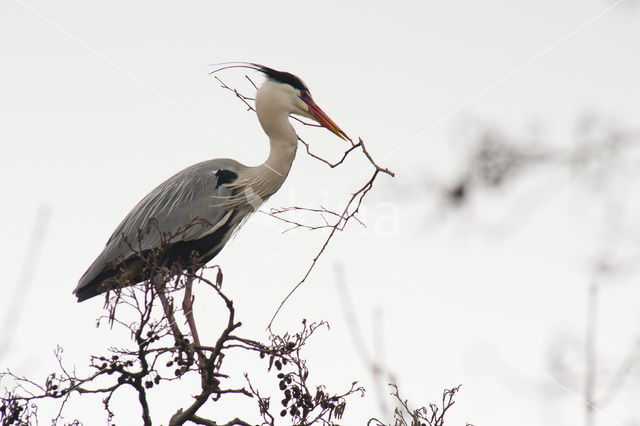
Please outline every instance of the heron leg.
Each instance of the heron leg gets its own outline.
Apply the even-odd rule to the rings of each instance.
[[[165,292],[166,288],[166,278],[162,273],[158,272],[152,277],[152,283],[161,302],[166,319],[168,322],[175,340],[176,346],[180,347],[185,344],[185,339],[184,335],[180,329],[175,318],[174,311],[173,301],[169,300]]]
[[[185,291],[182,304],[183,312],[186,318],[193,340],[193,346],[198,358],[198,365],[200,370],[204,371],[207,360],[201,349],[201,345],[198,332],[193,313],[193,305],[194,297],[192,294],[193,274],[189,269],[185,279]],[[202,375],[202,383],[203,389],[207,384],[207,379],[206,375]]]

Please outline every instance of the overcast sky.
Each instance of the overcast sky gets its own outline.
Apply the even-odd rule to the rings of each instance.
[[[631,1],[589,1],[302,2],[107,2],[7,0],[0,5],[0,44],[4,61],[0,71],[0,229],[3,295],[0,305],[4,314],[19,299],[23,306],[11,320],[13,340],[1,363],[27,375],[44,375],[51,369],[55,344],[62,344],[70,359],[80,363],[91,351],[110,345],[113,334],[94,327],[102,299],[77,305],[71,291],[125,214],[156,185],[187,166],[209,158],[230,157],[252,166],[265,160],[269,147],[255,117],[209,76],[210,64],[233,60],[252,61],[297,74],[308,84],[317,103],[352,137],[362,137],[380,164],[398,173],[395,179],[381,175],[362,212],[367,230],[352,226],[333,243],[310,279],[290,301],[276,323],[277,330],[294,329],[302,318],[329,320],[332,331],[319,334],[309,347],[312,372],[336,390],[358,379],[371,390],[366,398],[348,404],[349,424],[361,424],[378,413],[371,380],[352,344],[335,276],[336,265],[342,265],[357,318],[370,345],[377,314],[384,343],[384,361],[397,378],[404,394],[416,404],[439,399],[442,388],[463,384],[449,424],[503,425],[578,424],[583,420],[582,381],[559,382],[548,361],[555,344],[575,345],[568,362],[580,369],[587,288],[602,241],[601,196],[578,190],[566,174],[555,172],[528,183],[545,195],[518,209],[523,194],[496,194],[462,214],[446,211],[432,217],[441,201],[426,189],[429,175],[445,181],[459,171],[471,123],[487,123],[515,135],[535,134],[547,144],[558,148],[569,144],[580,116],[595,114],[623,128],[637,128],[640,108],[640,13]],[[266,216],[256,215],[216,260],[225,272],[225,282],[248,332],[260,336],[278,303],[303,274],[322,241],[323,234],[298,231],[281,234],[282,226]],[[341,207],[349,193],[366,181],[366,162],[355,159],[333,171],[299,152],[289,179],[264,208],[293,205]],[[637,280],[627,279],[608,293],[602,320],[603,350],[614,366],[639,329]],[[299,128],[300,133],[320,154],[339,159],[345,144],[323,129]],[[639,415],[620,408],[631,402],[632,390],[597,414],[601,424],[640,424]],[[221,78],[252,95],[241,71],[226,71]],[[175,407],[159,408],[163,423]],[[14,291],[21,281],[32,286]]]

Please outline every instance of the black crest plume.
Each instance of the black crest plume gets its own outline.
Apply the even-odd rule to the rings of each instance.
[[[244,62],[234,62],[230,63],[218,64],[223,66],[214,70],[209,74],[213,74],[226,69],[235,68],[247,68],[261,72],[269,79],[281,83],[287,84],[299,90],[308,92],[309,90],[298,77],[290,73],[283,71],[279,71],[259,64]]]

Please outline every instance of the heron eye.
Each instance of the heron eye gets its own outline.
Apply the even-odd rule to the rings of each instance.
[[[304,101],[308,100],[310,97],[309,93],[308,92],[303,90],[302,92],[301,90],[300,98]]]

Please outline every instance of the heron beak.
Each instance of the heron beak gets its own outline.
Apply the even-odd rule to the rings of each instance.
[[[345,132],[340,129],[329,117],[310,97],[304,100],[308,107],[308,111],[314,118],[318,123],[332,132],[342,139],[346,141],[351,141],[351,139],[347,136]]]

